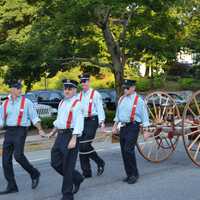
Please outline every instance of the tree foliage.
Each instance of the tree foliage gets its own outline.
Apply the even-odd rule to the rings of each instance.
[[[199,53],[199,4],[197,0],[192,0],[190,4],[183,0],[136,0],[132,1],[128,0],[55,0],[21,0],[9,1],[3,0],[0,4],[0,27],[1,31],[0,38],[0,66],[8,66],[8,70],[6,74],[6,79],[12,78],[13,75],[24,80],[30,89],[31,84],[40,79],[41,76],[48,71],[50,77],[54,76],[58,71],[64,71],[78,65],[86,66],[86,69],[91,66],[98,67],[109,67],[115,76],[115,85],[118,93],[121,93],[121,86],[124,76],[124,72],[125,66],[132,66],[132,63],[139,62],[144,62],[158,70],[162,65],[176,60],[177,53],[182,48],[189,48]],[[192,19],[192,23],[188,22]]]

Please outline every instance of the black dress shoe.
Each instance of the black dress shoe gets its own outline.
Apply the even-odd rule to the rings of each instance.
[[[128,184],[135,184],[137,181],[139,177],[138,175],[134,176],[130,176],[127,181]]]
[[[13,193],[17,193],[18,192],[18,188],[16,187],[14,188],[7,188],[6,190],[2,191],[0,191],[0,195],[3,195]]]
[[[73,193],[73,194],[77,193],[79,189],[81,184],[84,180],[84,178],[78,183],[74,184]]]
[[[127,177],[123,179],[123,182],[127,182],[129,178],[130,177]]]
[[[92,176],[92,174],[91,173],[85,174],[87,173],[84,174],[83,172],[83,177],[86,178],[91,178]]]
[[[103,162],[100,166],[99,164],[97,170],[97,175],[99,176],[103,174],[105,165],[105,164],[104,160]]]
[[[32,179],[32,189],[34,189],[38,186],[40,177],[40,172],[37,177],[33,178]]]

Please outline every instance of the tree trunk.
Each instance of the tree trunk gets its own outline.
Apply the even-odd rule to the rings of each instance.
[[[123,91],[122,86],[124,75],[124,67],[122,63],[122,53],[120,50],[120,48],[118,42],[114,40],[114,37],[109,28],[108,24],[105,25],[107,26],[102,27],[102,30],[103,34],[106,44],[109,53],[110,53],[112,61],[112,67],[111,69],[114,74],[115,82],[115,87],[117,95],[117,99],[122,95]],[[125,63],[124,64],[125,66]]]
[[[124,76],[122,68],[121,69],[121,70],[116,71],[112,72],[114,73],[115,81],[115,89],[117,94],[117,98],[116,100],[117,102],[119,98],[123,93],[123,89],[122,87]]]
[[[148,65],[146,65],[145,75],[143,76],[147,77],[151,76],[149,75],[150,71],[150,69]]]
[[[28,82],[25,82],[26,87],[26,91],[24,92],[29,92],[32,88],[32,82],[30,81],[26,81]]]

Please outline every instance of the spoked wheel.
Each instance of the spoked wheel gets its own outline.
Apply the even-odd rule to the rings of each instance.
[[[200,167],[200,91],[194,93],[186,105],[183,114],[183,119],[182,128],[184,145],[187,153],[192,161],[198,166]]]
[[[137,147],[140,153],[146,160],[157,163],[165,160],[172,154],[176,147],[179,138],[179,134],[177,134],[175,130],[175,125],[179,122],[180,124],[181,119],[180,115],[179,110],[174,100],[167,94],[163,92],[153,92],[146,97],[145,101],[147,105],[150,120],[151,124],[149,128],[149,132],[144,134],[143,130],[141,130],[138,140]]]

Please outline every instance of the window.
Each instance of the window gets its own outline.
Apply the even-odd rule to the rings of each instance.
[[[38,101],[48,101],[49,99],[50,94],[47,92],[40,92],[38,96]]]
[[[62,99],[61,95],[57,94],[59,93],[54,92],[50,94],[50,96],[49,100],[52,101],[60,101]]]

